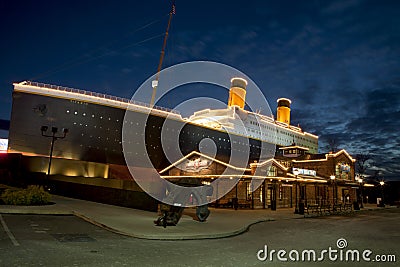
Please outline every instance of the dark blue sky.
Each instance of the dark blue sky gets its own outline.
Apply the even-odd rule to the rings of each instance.
[[[206,60],[219,62],[235,67],[253,79],[263,91],[274,111],[277,97],[287,97],[292,99],[292,122],[305,130],[320,135],[321,153],[326,151],[327,140],[335,139],[340,147],[352,153],[372,153],[374,157],[370,171],[380,170],[385,179],[400,178],[400,134],[400,1],[362,1],[358,0],[338,1],[252,1],[177,1],[164,66],[195,60]],[[31,80],[100,92],[130,98],[135,89],[156,71],[170,6],[170,1],[36,1],[0,0],[0,63],[0,119],[10,119],[12,82]],[[217,92],[214,97],[226,101],[226,95]],[[184,97],[181,92],[174,99]]]

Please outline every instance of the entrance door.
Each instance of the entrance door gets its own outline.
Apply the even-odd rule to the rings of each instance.
[[[271,201],[273,194],[273,189],[272,184],[269,184],[265,187],[267,188],[266,193],[265,199],[266,203],[266,207],[271,208]]]

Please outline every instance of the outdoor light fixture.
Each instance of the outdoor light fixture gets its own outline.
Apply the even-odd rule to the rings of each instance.
[[[330,178],[333,184],[333,204],[336,205],[337,195],[337,190],[334,189],[336,189],[336,185],[335,180],[336,179],[335,175],[331,175]]]
[[[294,213],[297,214],[299,214],[298,196],[297,187],[298,189],[298,182],[297,180],[299,172],[297,168],[293,168],[293,174],[294,174],[296,179],[295,184],[295,209]]]
[[[356,177],[357,180],[360,184],[360,193],[361,203],[360,208],[364,208],[363,203],[363,180],[361,175],[358,175],[358,177]]]
[[[385,183],[382,179],[379,183],[381,187],[381,200],[379,204],[377,205],[380,207],[385,207],[384,200],[384,194],[383,187],[385,184]]]
[[[58,129],[57,127],[51,127],[51,134],[46,134],[47,130],[48,132],[49,127],[45,125],[44,125],[40,128],[42,135],[42,136],[52,138],[51,145],[49,160],[48,170],[46,176],[47,180],[49,178],[51,166],[54,144],[56,140],[65,138],[67,134],[70,131],[66,128],[63,128],[61,136],[56,136]]]
[[[48,130],[48,126],[41,126],[41,128],[42,134]]]

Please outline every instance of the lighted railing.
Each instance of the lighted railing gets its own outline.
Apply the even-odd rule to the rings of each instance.
[[[77,89],[66,87],[35,82],[30,81],[26,81],[21,84],[24,84],[38,87],[57,90],[62,91],[76,93],[105,99],[126,103],[128,103],[153,109],[172,113],[180,115],[179,111],[162,107],[156,106],[151,107],[149,104],[120,97],[113,96],[111,95],[98,93],[84,90]]]

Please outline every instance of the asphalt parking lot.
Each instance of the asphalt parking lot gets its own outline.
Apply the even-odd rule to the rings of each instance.
[[[19,215],[1,214],[0,241],[0,266],[310,266],[387,266],[397,266],[400,255],[400,208],[367,211],[345,216],[326,216],[322,217],[281,220],[259,223],[252,226],[249,231],[235,237],[207,240],[162,241],[158,240],[146,240],[118,235],[88,223],[74,216],[35,215]],[[346,254],[348,250],[361,252],[359,261],[350,258],[346,262]],[[369,262],[362,258],[361,253],[366,250],[373,252],[368,256]],[[375,255],[384,256],[388,262],[376,261]],[[311,250],[317,251],[315,261],[309,252]],[[287,252],[283,255],[278,256],[279,250]],[[296,253],[291,251],[299,251],[299,260],[296,259]],[[339,248],[339,241],[347,245]],[[329,255],[329,249],[338,251]],[[304,261],[301,254],[307,250]],[[328,251],[321,257],[322,250]],[[267,245],[267,256],[265,259],[265,249]],[[271,257],[271,250],[275,250]],[[339,259],[342,252],[343,259]],[[398,262],[393,262],[393,257]]]

